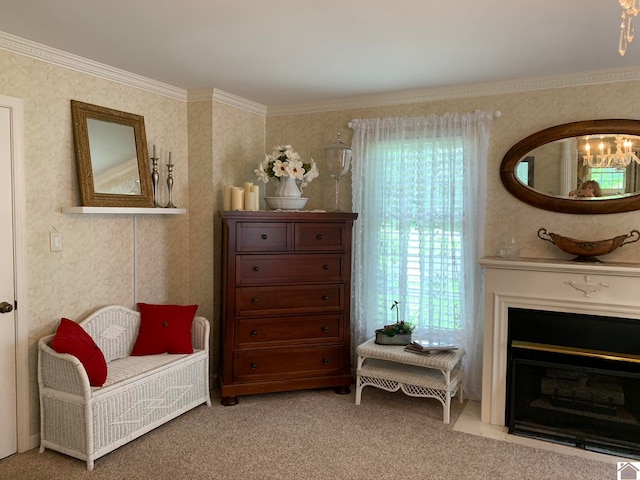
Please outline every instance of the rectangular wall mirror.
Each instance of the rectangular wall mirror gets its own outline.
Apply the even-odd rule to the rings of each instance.
[[[154,207],[144,121],[145,117],[72,100],[71,107],[77,166],[82,205],[87,206],[116,207]]]

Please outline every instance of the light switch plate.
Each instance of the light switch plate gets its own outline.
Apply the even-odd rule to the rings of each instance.
[[[50,235],[50,251],[53,252],[57,252],[62,250],[62,236],[60,232],[51,232]]]

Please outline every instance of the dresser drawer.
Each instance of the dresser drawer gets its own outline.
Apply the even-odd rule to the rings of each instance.
[[[283,254],[281,255],[237,255],[236,260],[236,283],[240,285],[249,284],[296,283],[305,282],[339,282],[345,279],[343,264],[343,257],[339,254],[297,254]]]
[[[344,347],[338,346],[331,347],[305,347],[273,349],[260,349],[234,352],[234,381],[244,382],[289,379],[336,374],[343,370]]]
[[[346,251],[347,249],[345,244],[346,240],[345,223],[319,223],[296,223],[294,228],[295,234],[295,251]]]
[[[312,315],[289,317],[254,319],[242,319],[237,322],[235,334],[235,348],[249,348],[274,344],[319,343],[340,342],[342,338],[341,326],[343,321],[343,314],[332,314],[328,315]]]
[[[329,285],[302,285],[280,286],[248,287],[240,287],[235,289],[235,316],[250,316],[304,313],[340,312],[344,307],[344,284],[331,284]]]
[[[284,251],[291,250],[291,240],[292,236],[290,223],[266,222],[238,222],[236,227],[237,231],[236,250],[242,252],[249,252],[254,251],[258,252],[273,251]]]

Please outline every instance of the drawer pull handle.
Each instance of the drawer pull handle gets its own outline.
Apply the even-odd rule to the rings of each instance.
[[[329,296],[327,295],[323,295],[322,298],[323,301],[327,301],[329,300]]]
[[[329,363],[329,359],[327,358],[323,358],[322,361],[323,364],[327,364]]]
[[[254,370],[257,369],[257,364],[254,362],[253,361],[250,365],[250,368]]]
[[[255,272],[258,272],[260,270],[258,266],[253,266],[252,270]]]
[[[256,337],[258,334],[259,333],[255,330],[252,330],[250,334],[252,337]]]
[[[323,333],[327,333],[329,331],[329,327],[325,326],[322,326],[321,330]]]
[[[317,234],[316,238],[319,240],[323,240],[324,239],[324,235],[322,233],[318,233],[320,234]]]
[[[261,237],[261,239],[266,240],[267,240],[268,236],[267,234],[262,234]]]
[[[258,299],[256,298],[252,298],[251,303],[254,305],[258,304]]]
[[[330,270],[330,265],[326,264],[324,266],[323,264],[323,269],[326,271]]]

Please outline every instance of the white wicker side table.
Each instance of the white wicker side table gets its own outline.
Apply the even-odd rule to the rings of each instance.
[[[443,423],[450,423],[450,412],[451,398],[458,393],[459,401],[463,403],[463,398],[461,386],[463,376],[462,359],[465,354],[464,349],[433,353],[428,356],[420,355],[405,351],[403,346],[379,345],[371,339],[357,347],[356,352],[358,357],[355,404],[360,406],[362,390],[365,386],[371,386],[392,392],[401,390],[407,395],[416,397],[435,398],[443,404]]]

